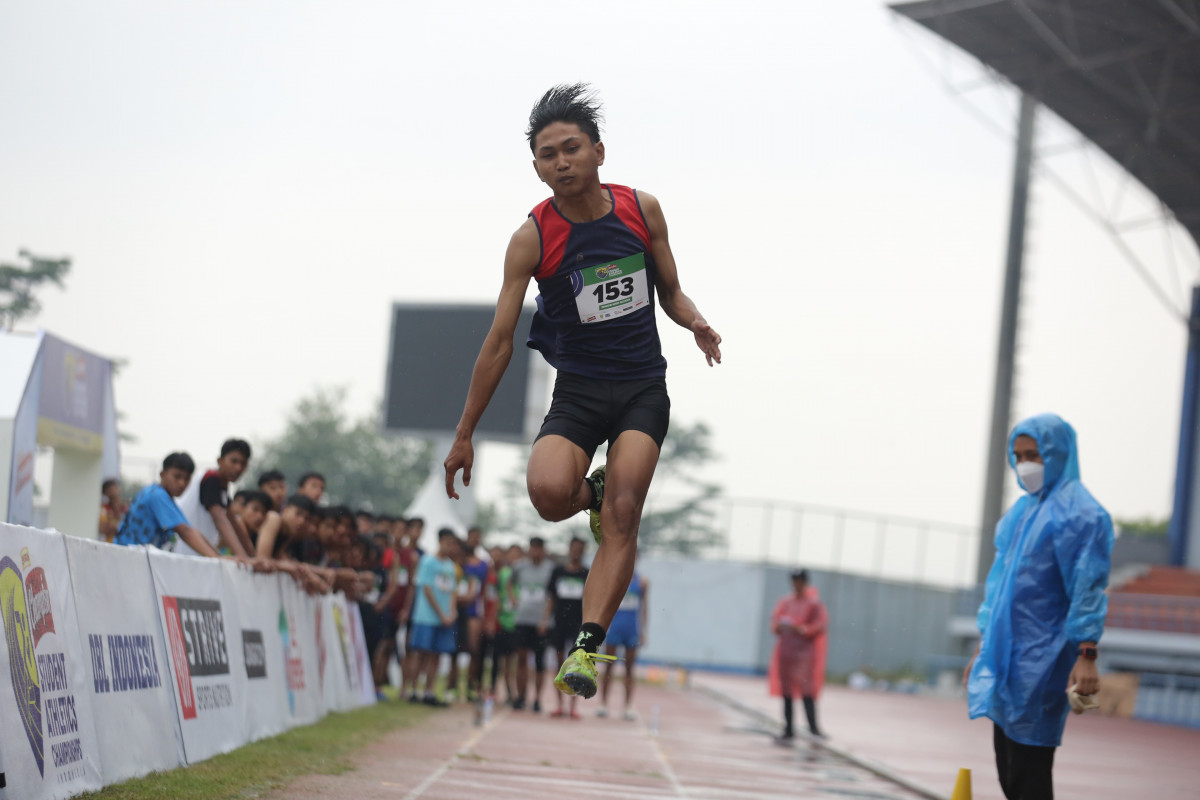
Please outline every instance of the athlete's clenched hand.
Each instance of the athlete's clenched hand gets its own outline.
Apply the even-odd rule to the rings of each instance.
[[[721,362],[721,354],[719,346],[722,340],[719,334],[701,318],[692,322],[692,329],[697,345],[704,353],[709,366]]]
[[[456,438],[444,462],[446,489],[448,497],[455,499],[460,499],[454,487],[456,474],[461,469],[463,473],[463,482],[466,487],[470,485],[473,462],[473,446],[470,439],[460,439]]]

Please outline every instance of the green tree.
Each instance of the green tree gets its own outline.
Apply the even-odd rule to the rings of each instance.
[[[325,475],[327,495],[332,502],[358,507],[369,507],[378,513],[401,513],[411,502],[427,476],[432,462],[432,446],[428,442],[385,434],[374,415],[352,421],[345,410],[345,388],[325,387],[298,401],[289,415],[284,434],[255,449],[252,474],[269,469],[279,469],[294,483],[304,472],[315,471]]]
[[[36,256],[22,248],[17,255],[26,263],[20,264],[0,263],[0,327],[10,331],[18,320],[36,314],[41,308],[35,296],[35,290],[47,281],[62,287],[71,265],[71,258],[52,259]]]
[[[718,458],[711,445],[711,430],[705,422],[698,422],[692,426],[673,425],[664,441],[654,482],[639,531],[639,547],[645,551],[670,553],[693,557],[704,550],[723,543],[725,536],[716,526],[716,510],[712,507],[721,494],[721,486],[700,479],[699,474],[704,467]]]
[[[714,504],[721,494],[720,486],[699,479],[698,474],[704,467],[718,458],[711,446],[711,430],[703,421],[689,427],[674,422],[663,444],[658,465],[639,530],[639,547],[641,551],[693,556],[724,541],[724,534],[717,529]],[[528,449],[520,467],[502,481],[501,496],[496,503],[481,507],[479,517],[486,530],[515,533],[522,536],[539,535],[550,540],[564,541],[573,535],[591,541],[587,515],[582,513],[562,523],[552,524],[542,520],[530,503],[527,495],[524,466],[528,459]],[[594,463],[602,463],[604,456],[602,452]]]
[[[1169,518],[1157,519],[1148,516],[1140,519],[1115,519],[1114,523],[1123,535],[1127,534],[1138,536],[1167,536],[1170,520]]]

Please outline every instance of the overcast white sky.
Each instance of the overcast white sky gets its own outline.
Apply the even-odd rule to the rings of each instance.
[[[932,39],[895,20],[879,1],[792,2],[619,2],[570,6],[539,3],[55,2],[4,5],[0,24],[0,259],[13,260],[19,247],[75,259],[67,290],[45,292],[38,324],[93,351],[131,361],[117,384],[117,401],[137,442],[124,455],[155,459],[184,448],[204,463],[231,434],[259,442],[280,432],[285,412],[316,385],[348,385],[355,414],[367,411],[382,395],[391,302],[492,302],[508,237],[546,192],[534,176],[523,131],[531,103],[553,83],[590,80],[607,106],[605,179],[653,192],[665,209],[684,287],[724,338],[725,364],[709,370],[688,335],[660,317],[676,420],[710,422],[722,461],[712,474],[731,496],[797,500],[976,525],[980,510],[1013,149],[965,111],[921,60]],[[1053,409],[1077,426],[1085,484],[1117,516],[1168,515],[1171,503],[1186,332],[1153,298],[1101,232],[1044,180],[1034,190],[1015,418]],[[1176,291],[1197,278],[1189,243],[1178,282],[1159,249],[1151,249],[1151,271]]]

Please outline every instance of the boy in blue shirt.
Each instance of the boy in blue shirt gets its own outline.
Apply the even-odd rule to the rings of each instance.
[[[424,703],[435,706],[448,705],[436,697],[434,689],[440,655],[444,653],[454,656],[456,649],[456,629],[457,609],[454,595],[457,582],[457,566],[454,560],[458,550],[458,538],[452,530],[443,527],[438,533],[438,553],[422,555],[417,569],[415,601],[411,621],[411,647],[416,653],[416,677],[425,676],[425,688]],[[415,681],[409,702],[418,702]]]
[[[190,481],[195,468],[193,459],[186,453],[175,452],[167,456],[164,460],[159,483],[148,486],[139,492],[122,521],[113,543],[120,545],[152,545],[161,549],[177,535],[199,555],[217,557],[217,553],[200,532],[190,526],[174,499],[184,492]]]

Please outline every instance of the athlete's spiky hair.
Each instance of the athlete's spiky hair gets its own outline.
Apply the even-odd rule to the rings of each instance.
[[[532,110],[529,119],[529,126],[526,132],[531,150],[533,152],[536,137],[540,131],[552,123],[559,122],[575,123],[587,135],[593,144],[600,141],[600,125],[603,121],[602,106],[588,84],[583,83],[557,85],[546,92]]]

